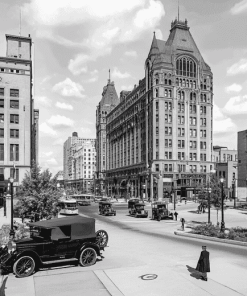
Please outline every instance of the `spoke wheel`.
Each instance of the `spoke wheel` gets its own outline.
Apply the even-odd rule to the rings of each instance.
[[[100,247],[106,247],[108,242],[108,235],[106,231],[104,230],[100,230],[96,232],[96,242],[99,246]]]
[[[96,251],[92,248],[86,248],[81,252],[79,260],[81,266],[85,267],[90,266],[95,264],[97,257]]]
[[[28,256],[24,256],[20,258],[14,263],[13,270],[14,274],[19,278],[27,277],[34,273],[35,267],[35,262],[33,258]]]

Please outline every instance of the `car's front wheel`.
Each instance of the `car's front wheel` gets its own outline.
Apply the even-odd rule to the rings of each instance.
[[[81,253],[79,259],[80,265],[84,267],[90,266],[95,264],[97,257],[96,251],[92,248],[88,247],[81,251]]]
[[[31,275],[32,275],[35,270],[35,262],[33,258],[29,256],[24,256],[22,257],[21,257],[14,263],[13,268],[13,273],[19,278],[27,277]]]

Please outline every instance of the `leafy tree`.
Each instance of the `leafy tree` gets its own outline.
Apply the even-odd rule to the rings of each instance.
[[[62,193],[60,188],[57,188],[57,182],[56,178],[52,178],[52,175],[48,169],[41,172],[41,167],[34,163],[30,172],[26,173],[24,178],[22,182],[16,195],[18,201],[15,207],[15,211],[17,211],[19,215],[22,219],[28,216],[32,216],[37,213],[40,219],[49,219],[53,217],[57,214],[59,210],[57,206],[59,198],[61,197]]]
[[[219,180],[215,175],[210,175],[210,186],[211,190],[210,199],[211,204],[214,206],[217,212],[217,226],[218,224],[218,212],[220,208],[221,204],[221,188]]]

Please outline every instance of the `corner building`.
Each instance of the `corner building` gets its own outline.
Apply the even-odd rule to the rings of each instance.
[[[171,24],[170,34],[167,41],[158,40],[154,34],[150,50],[145,63],[145,76],[131,92],[121,92],[120,103],[107,116],[106,132],[107,136],[107,166],[106,179],[108,194],[117,193],[115,194],[139,197],[145,195],[151,198],[162,197],[173,189],[181,196],[191,196],[198,183],[206,183],[207,175],[213,167],[212,157],[213,105],[213,75],[210,68],[205,62],[190,32],[187,21],[174,20]]]
[[[33,161],[38,162],[38,135],[39,109],[34,111],[33,80],[32,39],[30,37],[10,35],[6,34],[6,42],[7,44],[6,57],[0,57],[0,180],[0,196],[5,192],[9,177],[13,177],[13,173],[15,170],[14,191],[20,185],[25,175],[30,170]]]

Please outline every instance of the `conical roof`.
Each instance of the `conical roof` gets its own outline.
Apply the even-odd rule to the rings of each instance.
[[[114,106],[118,105],[120,101],[117,94],[113,80],[112,83],[109,78],[107,85],[103,88],[102,97],[101,101],[100,102],[101,108],[104,105],[109,105]]]

